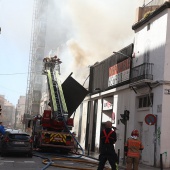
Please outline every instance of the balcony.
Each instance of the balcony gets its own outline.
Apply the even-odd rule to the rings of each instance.
[[[153,67],[153,63],[144,63],[144,64],[134,67],[131,69],[130,84],[131,87],[139,86],[143,86],[144,85],[147,83],[151,83],[153,79],[152,69]]]

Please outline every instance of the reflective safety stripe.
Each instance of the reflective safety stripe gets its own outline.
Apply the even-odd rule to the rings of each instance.
[[[71,135],[69,134],[55,133],[43,132],[43,136],[44,136],[43,140],[47,140],[48,139],[48,142],[59,142],[66,143],[66,138],[67,136],[71,137]],[[46,139],[45,135],[48,134],[49,136],[49,138]]]
[[[137,153],[132,152],[128,152],[127,155],[127,156],[132,157],[139,157],[140,155],[140,153],[136,152]]]
[[[103,132],[106,138],[105,141],[105,143],[110,143],[109,140],[110,136],[114,131],[111,130],[108,134],[106,132],[104,128]]]

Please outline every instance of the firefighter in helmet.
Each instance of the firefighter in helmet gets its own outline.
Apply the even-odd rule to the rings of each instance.
[[[131,137],[129,138],[128,139],[125,144],[124,150],[125,152],[126,157],[127,155],[126,162],[126,170],[131,170],[133,165],[133,169],[135,170],[138,170],[138,168],[140,157],[140,151],[144,149],[142,142],[138,139],[139,135],[139,131],[135,129],[131,132]]]
[[[112,130],[112,122],[108,121],[105,124],[105,129],[102,131],[101,132],[100,137],[101,143],[99,159],[99,163],[98,168],[97,170],[103,170],[106,162],[108,160],[112,168],[112,170],[116,170],[116,159],[117,159],[114,147],[114,145],[117,140],[116,132]]]

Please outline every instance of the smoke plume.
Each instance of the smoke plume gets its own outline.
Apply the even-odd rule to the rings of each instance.
[[[139,0],[130,0],[132,1],[124,0],[105,0],[107,1],[99,0],[77,0],[73,1],[65,0],[61,2],[63,3],[55,2],[55,6],[58,10],[58,18],[57,20],[58,26],[57,30],[62,34],[59,34],[59,39],[61,43],[65,44],[60,51],[59,56],[63,61],[63,66],[67,62],[67,70],[62,67],[64,74],[69,74],[65,72],[71,71],[76,78],[78,78],[82,85],[83,80],[88,76],[88,66],[101,61],[106,58],[112,55],[112,51],[117,51],[134,42],[133,41],[134,34],[131,28],[135,21],[136,8],[142,5],[142,2]],[[54,7],[53,5],[53,9],[56,10]]]

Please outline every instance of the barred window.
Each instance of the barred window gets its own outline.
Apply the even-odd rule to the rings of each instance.
[[[141,96],[138,98],[138,108],[140,108],[151,107],[153,103],[153,94],[147,94],[149,95]]]

